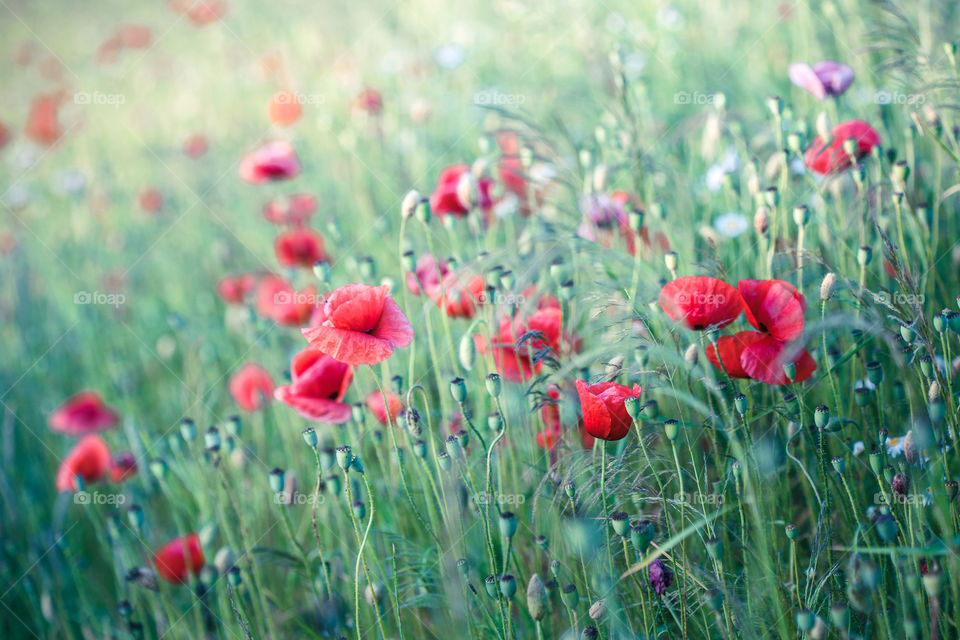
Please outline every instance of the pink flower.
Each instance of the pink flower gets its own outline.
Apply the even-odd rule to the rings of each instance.
[[[266,406],[273,395],[274,385],[269,373],[262,367],[254,363],[247,363],[234,373],[229,382],[229,391],[234,400],[241,409],[248,412],[254,412]]]
[[[275,141],[264,145],[244,156],[239,167],[239,174],[242,179],[252,184],[257,184],[285,180],[296,177],[301,171],[299,160],[291,144],[285,141]]]
[[[73,436],[80,436],[105,430],[115,426],[119,419],[117,413],[106,404],[98,392],[89,390],[78,393],[67,400],[49,416],[48,423],[51,430]]]

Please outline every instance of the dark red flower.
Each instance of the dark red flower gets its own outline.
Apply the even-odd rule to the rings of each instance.
[[[275,275],[267,275],[261,280],[256,293],[256,304],[258,312],[263,316],[271,319],[279,325],[302,327],[307,324],[316,305],[317,299],[315,287],[309,286],[298,292],[284,279]]]
[[[737,286],[743,301],[743,306],[748,320],[752,326],[762,332],[767,333],[779,341],[790,341],[800,336],[803,330],[806,305],[805,299],[792,284],[779,280],[740,280]]]
[[[458,188],[461,178],[471,170],[465,163],[448,167],[442,170],[438,178],[437,184],[430,198],[430,204],[432,213],[439,216],[450,214],[461,216],[466,215],[469,211],[468,207],[459,199]],[[478,206],[485,211],[493,205],[490,193],[493,181],[489,178],[479,178],[477,182],[479,199]]]
[[[318,232],[306,228],[298,228],[289,230],[277,236],[274,243],[275,252],[278,262],[285,267],[295,267],[312,268],[316,262],[329,260],[324,250],[324,239]]]
[[[168,542],[155,552],[153,559],[157,575],[166,581],[173,583],[185,583],[190,573],[197,574],[205,563],[205,559],[199,537],[196,533],[191,533],[184,536],[178,537]]]
[[[256,278],[251,274],[241,274],[234,276],[227,276],[221,279],[217,285],[217,293],[223,300],[229,304],[243,304],[248,294],[252,292],[256,286]]]
[[[109,429],[117,424],[119,417],[116,412],[105,403],[99,393],[91,390],[87,390],[78,393],[68,399],[48,417],[48,425],[52,430],[74,436],[80,436]]]
[[[303,226],[317,210],[318,200],[313,194],[305,193],[301,193],[270,200],[263,208],[263,214],[266,219],[273,224],[278,225]]]
[[[580,401],[584,429],[593,437],[611,441],[620,440],[629,432],[632,421],[624,405],[625,399],[629,397],[640,398],[641,386],[635,383],[632,388],[612,382],[607,382],[591,385],[582,380],[576,380],[576,386]]]
[[[844,149],[844,142],[848,139],[853,138],[857,141],[856,158],[868,155],[872,150],[874,146],[881,144],[880,136],[870,125],[861,120],[854,120],[837,124],[832,130],[832,139],[828,145],[818,136],[814,138],[811,146],[805,153],[805,163],[811,170],[824,175],[832,172],[844,170],[852,164],[852,160]]]
[[[351,418],[351,408],[343,400],[353,378],[352,368],[348,365],[338,361],[314,347],[308,346],[294,356],[291,362],[291,384],[278,387],[274,393],[276,399],[290,406],[305,418],[319,422],[337,424],[345,422]]]
[[[784,385],[793,382],[801,382],[810,378],[816,369],[816,363],[810,355],[797,341],[791,342],[781,342],[768,335],[754,341],[742,351],[740,361],[742,369],[753,379],[772,385]],[[783,369],[786,363],[794,363],[796,370],[795,380],[789,380]]]
[[[101,479],[108,474],[112,463],[110,450],[107,444],[99,435],[92,434],[84,437],[78,442],[60,464],[56,478],[56,487],[58,491],[77,491],[75,478],[80,477],[86,483],[93,483]]]
[[[673,582],[673,572],[660,558],[656,558],[648,567],[648,576],[650,585],[658,596],[663,596],[666,592]]]
[[[390,422],[394,423],[398,415],[403,411],[404,407],[402,400],[397,394],[390,392],[381,393],[380,389],[367,394],[366,401],[367,406],[381,424],[388,425],[388,411],[387,407],[389,407]],[[386,406],[383,398],[386,394]]]
[[[268,404],[274,393],[274,384],[268,372],[258,364],[252,363],[246,363],[231,376],[228,386],[230,394],[241,409],[248,412],[255,412]]]
[[[121,483],[136,474],[138,469],[136,459],[131,452],[125,451],[115,456],[112,461],[110,468],[110,475],[111,481],[117,484]]]
[[[299,160],[295,151],[290,143],[282,140],[268,143],[244,156],[239,167],[239,174],[242,179],[252,184],[258,184],[286,180],[296,177],[301,171]]]
[[[740,314],[743,308],[741,296],[737,289],[718,279],[706,276],[680,277],[664,285],[659,294],[659,303],[669,318],[675,322],[681,322],[688,328],[699,331],[712,327],[722,328],[733,322]]]
[[[765,338],[766,334],[754,331],[742,331],[732,335],[725,335],[718,338],[716,348],[712,344],[707,347],[706,352],[707,358],[716,368],[721,369],[720,362],[717,357],[716,351],[718,348],[724,369],[732,378],[748,378],[752,377],[742,368],[741,359],[743,351],[753,343]]]
[[[340,287],[322,300],[315,317],[311,319],[311,326],[302,330],[304,336],[311,344],[339,361],[354,365],[379,363],[390,357],[395,349],[408,346],[413,338],[413,330],[409,321],[391,296],[387,285],[375,287],[358,283]]]

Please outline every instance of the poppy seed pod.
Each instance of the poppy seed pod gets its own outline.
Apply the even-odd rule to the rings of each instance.
[[[449,471],[452,467],[452,460],[447,452],[444,451],[437,454],[437,463],[441,470],[445,471]]]
[[[583,630],[581,634],[581,640],[595,640],[599,637],[599,633],[596,627],[592,625],[587,625]]]
[[[446,451],[452,460],[457,461],[461,459],[462,450],[456,436],[450,435],[444,441]]]
[[[830,412],[828,407],[824,404],[820,404],[815,409],[814,413],[815,423],[818,429],[825,429],[830,419]]]
[[[450,381],[450,392],[452,397],[458,404],[462,404],[466,400],[467,392],[464,378],[458,377]]]
[[[488,575],[484,580],[485,589],[488,594],[491,598],[497,599],[499,589],[497,577],[493,575]]]
[[[351,462],[351,470],[355,471],[360,474],[364,474],[364,468],[360,458],[358,456],[354,455]]]
[[[494,432],[498,432],[502,429],[503,423],[502,417],[500,413],[492,413],[488,415],[487,421],[489,429]]]
[[[678,266],[678,262],[679,258],[678,254],[674,251],[668,251],[664,257],[664,262],[667,269],[671,273],[675,272]]]
[[[878,361],[868,361],[865,366],[868,381],[873,384],[876,385],[880,384],[883,380],[883,371],[882,364]]]
[[[534,620],[539,621],[545,617],[549,601],[548,595],[544,584],[542,580],[537,574],[533,574],[528,583],[526,594],[527,606],[531,616]]]
[[[845,462],[842,456],[836,456],[831,459],[831,463],[834,469],[838,474],[843,475],[845,468]]]
[[[786,525],[784,530],[787,537],[790,541],[796,541],[799,535],[799,531],[796,525],[791,523]]]
[[[614,513],[609,516],[612,527],[617,535],[621,537],[625,537],[628,535],[630,528],[630,520],[628,514],[625,512],[620,511]]]
[[[308,446],[312,448],[316,448],[318,444],[318,439],[316,431],[313,427],[308,427],[302,431],[302,436],[305,442]]]
[[[561,600],[566,607],[571,610],[575,609],[579,603],[579,594],[575,584],[568,584],[561,589]]]
[[[671,442],[675,441],[679,434],[679,422],[674,419],[669,419],[664,424],[664,434]]]
[[[500,513],[498,524],[501,535],[505,538],[512,538],[516,533],[518,525],[517,519],[514,513],[508,511]]]
[[[414,216],[424,224],[428,224],[432,216],[430,203],[428,199],[422,198],[417,204],[414,210]]]
[[[541,534],[536,536],[534,540],[535,543],[542,551],[547,552],[549,548],[549,540],[546,536]]]
[[[422,440],[418,440],[413,443],[413,449],[414,453],[418,458],[422,459],[426,457],[428,451],[426,442]]]
[[[654,421],[658,419],[659,415],[659,407],[656,400],[651,399],[643,404],[641,408],[644,416],[649,420]]]
[[[654,536],[654,526],[652,521],[645,519],[632,525],[630,532],[631,543],[641,555],[646,552]]]
[[[638,420],[641,410],[639,398],[635,396],[630,396],[624,399],[624,407],[627,413],[633,421]]]
[[[407,219],[412,218],[418,205],[422,200],[421,194],[415,189],[409,190],[402,200],[400,210],[402,218]]]
[[[574,500],[576,491],[576,485],[572,482],[568,482],[564,484],[564,489],[565,493],[570,500]]]
[[[364,520],[366,515],[366,508],[363,502],[358,500],[353,503],[352,508],[353,513],[356,519],[360,521]]]
[[[219,430],[215,427],[211,426],[204,434],[204,442],[206,451],[214,452],[219,450],[221,445],[221,440]]]
[[[803,204],[798,204],[793,209],[793,217],[794,221],[797,226],[804,226],[810,221],[810,215],[809,208]]]
[[[498,398],[501,392],[501,379],[499,374],[491,373],[486,376],[486,380],[485,382],[487,390],[490,396],[494,398]]]
[[[269,474],[269,484],[272,492],[276,494],[283,492],[285,484],[285,474],[283,470],[278,468],[273,468]]]
[[[880,514],[875,521],[875,527],[880,537],[884,542],[891,543],[896,541],[898,534],[897,524],[895,518],[888,514]]]
[[[746,414],[748,407],[748,400],[747,396],[742,393],[738,393],[734,398],[734,405],[736,410],[738,414],[742,416]]]
[[[347,445],[343,445],[336,448],[335,452],[337,465],[344,471],[348,471],[353,461],[353,456],[351,447]]]
[[[510,599],[516,594],[517,588],[516,580],[513,575],[506,574],[508,575],[502,575],[499,580],[499,588],[501,593],[505,598]]]
[[[861,246],[858,251],[857,256],[857,262],[860,267],[864,267],[870,264],[872,257],[872,249],[868,246]]]
[[[463,578],[468,578],[469,574],[469,566],[467,558],[461,558],[457,560],[456,565],[458,571]]]

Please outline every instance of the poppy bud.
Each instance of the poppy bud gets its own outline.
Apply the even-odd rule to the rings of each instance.
[[[312,265],[313,272],[316,278],[323,284],[329,283],[331,274],[330,264],[324,260],[318,260]]]
[[[566,607],[572,610],[576,608],[579,603],[579,594],[575,584],[568,584],[561,589],[561,600]]]
[[[592,620],[597,621],[601,619],[606,614],[607,610],[606,603],[602,599],[592,603],[588,610],[588,614]]]
[[[836,274],[832,272],[828,272],[824,277],[821,283],[820,290],[820,297],[821,301],[827,301],[832,297],[836,282]]]
[[[817,428],[821,429],[825,428],[830,419],[830,412],[828,407],[824,404],[820,404],[815,408],[814,417]]]
[[[180,423],[180,432],[184,441],[191,442],[196,438],[197,434],[196,426],[193,420],[189,418],[183,418]]]
[[[418,440],[413,443],[413,450],[416,456],[421,459],[425,458],[427,453],[427,447],[426,443],[422,440]]]
[[[477,354],[475,342],[472,335],[466,333],[461,339],[459,344],[458,355],[459,362],[465,371],[472,371],[476,361]]]
[[[221,444],[221,440],[219,431],[216,427],[212,426],[204,433],[204,441],[206,450],[212,452],[219,451]]]
[[[500,374],[492,373],[486,376],[486,387],[490,396],[494,398],[498,398],[501,392],[501,379],[499,375]]]
[[[431,210],[429,200],[425,199],[421,199],[417,204],[414,210],[414,213],[417,219],[424,223],[429,223],[431,216]]]
[[[667,214],[666,205],[662,202],[656,202],[650,205],[650,210],[651,214],[658,220],[664,220]]]
[[[168,466],[163,458],[155,458],[150,461],[148,465],[152,475],[159,480],[164,480],[168,471]]]
[[[738,393],[734,398],[734,403],[736,411],[742,416],[746,414],[748,407],[748,401],[747,396],[742,393]]]
[[[756,211],[753,222],[754,228],[757,234],[764,235],[769,227],[769,209],[765,206],[759,206]]]
[[[402,218],[407,219],[412,218],[419,203],[422,199],[420,193],[414,189],[407,192],[402,201],[400,210]]]
[[[542,580],[537,574],[533,574],[528,583],[526,594],[527,602],[527,606],[531,616],[534,620],[539,621],[545,617],[549,601],[545,586]]]
[[[489,596],[494,599],[498,598],[498,589],[499,591],[498,582],[496,576],[492,575],[488,575],[484,581],[485,589]]]
[[[365,416],[362,403],[355,403],[351,408],[351,417],[358,425],[362,427],[365,423]]]
[[[450,382],[450,391],[453,398],[458,404],[462,404],[466,400],[467,392],[465,382],[463,378],[457,377]]]
[[[630,532],[631,542],[638,552],[642,554],[645,553],[654,535],[654,525],[650,520],[644,519],[632,526]]]
[[[332,448],[327,447],[319,451],[319,456],[320,464],[323,471],[329,471],[336,463],[336,454]]]
[[[353,460],[353,456],[351,447],[347,445],[343,445],[336,448],[335,453],[337,463],[343,471],[347,471],[351,466]]]
[[[227,420],[225,424],[225,429],[230,436],[239,437],[242,432],[242,422],[239,416],[235,415],[231,415]]]
[[[412,407],[402,412],[399,417],[403,422],[411,436],[418,437],[422,434],[422,426],[419,411]]]
[[[793,362],[787,362],[783,364],[783,371],[785,375],[789,382],[794,382],[796,378],[796,364]]]
[[[864,267],[870,264],[872,257],[872,249],[868,246],[861,246],[858,251],[857,256],[857,261],[859,266]]]
[[[642,230],[644,219],[644,211],[637,209],[631,209],[628,215],[628,224],[630,229],[635,232],[638,232]]]
[[[805,140],[803,134],[796,132],[791,132],[787,137],[787,148],[794,154],[800,154],[805,147]]]
[[[495,432],[499,432],[502,428],[503,424],[502,417],[499,413],[490,413],[487,419],[488,427],[491,431]]]
[[[269,482],[271,490],[276,494],[283,492],[285,483],[285,475],[283,470],[275,467],[269,474]]]
[[[302,431],[302,436],[306,444],[310,447],[315,449],[318,444],[318,439],[316,431],[313,427],[308,427]]]
[[[669,419],[664,424],[664,434],[671,442],[675,441],[678,436],[679,432],[679,425],[678,421],[674,419]]]
[[[457,198],[464,207],[469,210],[473,209],[477,205],[479,198],[479,189],[476,177],[470,172],[463,172],[460,177],[457,184],[456,191]]]
[[[507,574],[509,575],[502,575],[499,580],[499,588],[501,593],[505,598],[510,599],[516,594],[517,586],[514,576]]]
[[[625,512],[620,511],[614,513],[609,516],[612,527],[617,535],[624,538],[628,533],[630,528],[630,520],[628,514]]]
[[[501,535],[505,538],[511,538],[516,534],[518,523],[515,514],[508,511],[500,513],[499,522],[499,527]]]
[[[810,214],[808,207],[805,205],[801,204],[795,206],[793,209],[793,218],[796,225],[803,226],[809,222]]]
[[[332,495],[339,497],[342,490],[342,481],[339,475],[331,475],[324,480],[324,486],[327,487]]]
[[[856,138],[851,137],[843,140],[842,146],[844,151],[850,158],[856,158],[859,143]]]
[[[672,273],[676,271],[678,264],[678,254],[674,251],[670,251],[665,254],[664,259],[666,268]]]
[[[902,160],[898,160],[893,165],[891,169],[891,179],[895,189],[902,190],[910,173],[910,168],[906,161]]]

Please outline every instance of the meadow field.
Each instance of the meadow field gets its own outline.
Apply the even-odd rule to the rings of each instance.
[[[0,0],[0,637],[12,639],[497,639],[960,639],[960,254],[960,4],[944,0],[463,0],[459,2],[175,0],[149,2]]]

